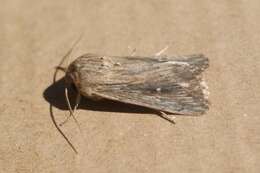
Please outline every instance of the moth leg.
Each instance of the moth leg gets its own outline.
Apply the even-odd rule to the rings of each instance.
[[[75,112],[77,109],[80,103],[81,99],[81,95],[78,93],[76,97],[76,103],[73,109],[73,113],[75,117]],[[69,119],[70,118],[72,114],[68,115],[70,116],[67,116],[66,120],[64,120],[61,124],[60,122],[60,126],[64,125]]]
[[[77,93],[76,100],[76,104],[75,104],[73,112],[75,112],[79,105],[81,100],[81,96],[80,93]]]
[[[74,110],[73,112],[69,99],[68,94],[68,90],[69,89],[65,88],[65,94],[66,102],[70,112],[70,114],[68,118],[71,116],[72,116],[80,131],[81,131],[81,129],[77,120],[74,115]],[[78,100],[80,101],[80,95]],[[79,103],[76,103],[77,106]],[[75,110],[76,105],[74,108]]]
[[[155,54],[155,56],[159,56],[163,54],[169,47],[168,44],[167,46]]]
[[[174,120],[176,117],[172,117],[168,116],[165,112],[160,111],[158,115],[171,123],[176,124]]]

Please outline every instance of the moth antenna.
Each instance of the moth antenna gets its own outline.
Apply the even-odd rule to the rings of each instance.
[[[173,124],[176,124],[174,120],[176,117],[170,117],[164,112],[160,111],[158,115],[159,116],[164,119],[168,121]]]
[[[81,132],[82,132],[79,124],[77,120],[74,115],[74,113],[71,106],[68,95],[68,90],[69,89],[65,88],[65,96],[67,105],[69,109],[70,114],[69,117],[72,116],[74,120],[80,131]]]
[[[67,68],[59,66],[56,66],[56,69],[59,70],[63,71],[65,74],[67,70]]]
[[[66,59],[71,53],[73,49],[81,39],[83,37],[83,33],[82,33],[79,38],[73,45],[69,51],[65,54],[58,65],[56,69],[55,67],[55,71],[53,75],[53,84],[57,82],[56,81],[58,70],[62,70],[62,71],[66,72],[67,68],[62,67],[62,65]],[[76,154],[78,153],[76,149],[65,134],[63,132],[58,125],[55,119],[53,112],[53,107],[50,103],[50,115],[54,124],[56,128],[73,150]]]
[[[84,34],[84,32],[82,32],[79,37],[73,45],[69,51],[70,52],[69,55],[71,54],[71,53],[76,46],[80,41],[82,38]],[[70,62],[70,56],[69,57],[68,55],[67,68]]]
[[[65,61],[68,57],[70,57],[71,54],[74,48],[79,42],[82,38],[84,34],[85,33],[81,33],[81,34],[78,39],[77,39],[69,50],[63,57],[58,65],[55,70],[53,78],[53,82],[56,82],[56,77],[59,69],[60,70],[61,70],[65,72],[67,71],[67,68],[63,67],[62,66]],[[67,65],[68,67],[68,64]]]
[[[56,127],[59,132],[63,137],[66,141],[76,154],[78,154],[78,152],[76,148],[74,146],[70,141],[66,135],[65,135],[56,122],[53,111],[53,107],[50,103],[49,112],[50,110],[50,115],[55,127]]]
[[[155,54],[155,56],[159,56],[163,54],[169,47],[168,44],[167,46]]]

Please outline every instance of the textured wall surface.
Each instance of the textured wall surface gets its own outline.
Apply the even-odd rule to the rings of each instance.
[[[7,1],[1,0],[0,15],[1,24],[0,31],[0,133],[0,172],[7,173],[15,172],[22,173],[35,172],[39,173],[60,172],[67,173],[82,172],[102,173],[113,172],[138,172],[178,172],[182,173],[195,172],[237,172],[260,172],[260,115],[260,48],[260,0],[221,0],[217,1],[205,0],[194,1],[190,0],[179,1],[175,0],[123,0],[95,0],[55,1],[13,0]],[[63,81],[52,84],[54,68],[81,34],[84,33],[82,39],[72,53],[70,61],[86,52],[113,55],[129,55],[135,47],[138,55],[152,55],[168,45],[167,54],[172,55],[203,53],[210,58],[210,67],[204,75],[209,86],[211,106],[208,113],[199,117],[177,116],[175,126],[149,112],[133,106],[107,102],[98,103],[84,100],[76,114],[81,128],[81,133],[72,119],[60,127],[78,151],[76,155],[55,127],[50,115],[49,104],[53,104],[53,114],[57,123],[63,122],[68,114],[64,98]],[[59,79],[64,74],[59,73]]]

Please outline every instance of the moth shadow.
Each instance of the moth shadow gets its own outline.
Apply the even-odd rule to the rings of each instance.
[[[94,101],[85,97],[82,97],[80,104],[78,108],[78,109],[82,109],[96,111],[112,112],[131,113],[155,113],[155,111],[151,109],[140,106],[133,105],[115,101],[105,99],[103,100],[98,101]],[[68,107],[66,103],[65,96],[65,92],[64,92],[66,84],[65,85],[65,80],[66,79],[62,78],[61,79],[51,85],[44,90],[43,95],[43,96],[47,102],[48,102],[53,106],[61,110],[68,110]],[[72,86],[68,88],[69,97],[72,107],[74,107],[76,98],[76,93],[75,89]]]

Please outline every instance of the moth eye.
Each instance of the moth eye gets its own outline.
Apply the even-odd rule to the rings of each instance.
[[[73,84],[72,82],[71,87],[74,91],[77,91],[77,89],[74,83]]]

